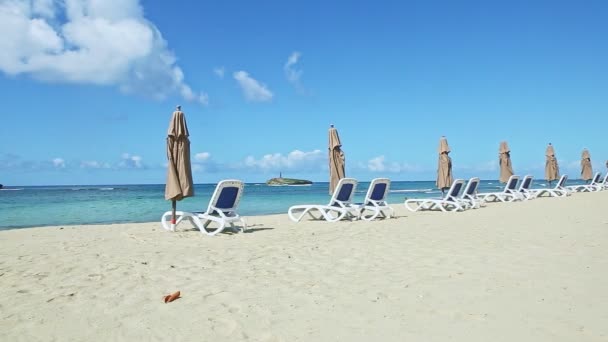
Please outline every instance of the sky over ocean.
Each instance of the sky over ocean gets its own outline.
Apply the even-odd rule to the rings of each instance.
[[[0,99],[0,183],[8,185],[95,184],[163,184],[166,164],[165,137],[172,110],[181,103],[190,129],[194,182],[212,183],[225,178],[237,178],[256,183],[278,175],[327,181],[327,128],[334,123],[340,134],[347,161],[347,175],[365,180],[383,176],[396,180],[431,180],[435,178],[439,137],[448,136],[456,178],[498,178],[498,147],[501,140],[508,140],[515,173],[543,177],[545,145],[553,143],[562,172],[578,179],[581,150],[588,147],[595,171],[605,171],[608,149],[604,139],[608,88],[608,1],[362,1],[250,2],[234,1],[198,2],[192,1],[0,0]]]

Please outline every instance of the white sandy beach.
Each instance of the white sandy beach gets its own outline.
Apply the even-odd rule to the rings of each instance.
[[[154,340],[199,341],[608,341],[608,191],[575,195],[565,199],[545,198],[522,203],[490,204],[485,208],[458,213],[410,213],[400,204],[394,204],[399,218],[373,222],[290,222],[286,214],[246,218],[252,230],[244,234],[223,234],[211,238],[193,230],[170,233],[162,230],[159,223],[37,228],[0,231],[0,341],[141,341]],[[162,303],[163,296],[180,289],[183,297],[169,304]]]

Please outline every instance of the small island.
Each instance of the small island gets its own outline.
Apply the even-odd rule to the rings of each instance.
[[[267,185],[272,186],[301,186],[310,185],[314,182],[307,180],[288,178],[284,178],[280,177],[278,178],[273,178],[267,181],[266,182]]]

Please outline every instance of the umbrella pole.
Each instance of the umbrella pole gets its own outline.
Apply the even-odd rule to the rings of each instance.
[[[172,212],[171,229],[173,231],[175,231],[176,219],[176,200],[172,200]]]

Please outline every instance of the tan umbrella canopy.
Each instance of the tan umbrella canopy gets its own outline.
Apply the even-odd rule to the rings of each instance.
[[[329,165],[330,177],[329,194],[332,195],[340,179],[345,178],[345,157],[343,152],[341,148],[342,145],[337,131],[332,124],[330,125],[329,134]]]
[[[499,158],[500,172],[499,181],[502,183],[506,183],[510,177],[514,174],[511,161],[510,154],[510,150],[506,141],[500,142],[499,151]]]
[[[585,149],[582,151],[581,160],[581,179],[587,181],[592,179],[593,177],[593,173],[589,150]]]
[[[557,160],[555,156],[555,152],[553,147],[550,142],[546,148],[546,152],[545,179],[550,183],[555,180],[559,179],[559,168]]]
[[[191,170],[189,134],[184,114],[181,110],[181,106],[177,106],[176,110],[173,114],[169,125],[167,139],[167,151],[168,165],[167,178],[165,192],[165,200],[172,200],[172,223],[171,228],[175,229],[175,220],[176,202],[183,199],[194,195],[194,190]]]
[[[438,152],[439,154],[437,175],[436,186],[443,191],[445,189],[450,187],[453,181],[452,170],[452,163],[451,159],[448,154],[451,152],[446,138],[441,136]]]

